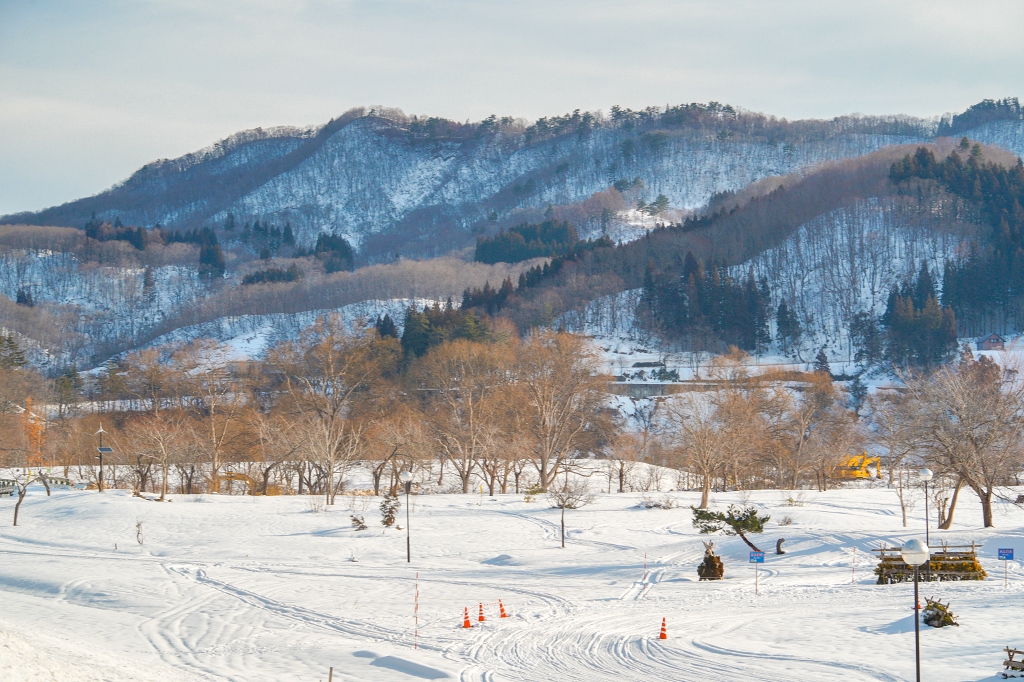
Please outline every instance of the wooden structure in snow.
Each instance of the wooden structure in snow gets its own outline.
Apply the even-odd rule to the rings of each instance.
[[[1017,649],[1007,647],[1003,649],[1007,654],[1007,659],[1004,663],[1005,670],[1024,671],[1024,651]],[[1021,659],[1014,659],[1015,655],[1021,656]]]
[[[714,554],[714,542],[704,542],[705,550],[705,555],[703,560],[697,570],[700,581],[709,580],[721,580],[724,576],[724,566],[719,556]]]
[[[969,545],[951,546],[944,543],[939,547],[931,547],[930,559],[927,566],[920,569],[919,580],[926,581],[936,581],[983,580],[988,576],[977,558],[977,545],[973,542]],[[872,550],[879,553],[879,562],[874,572],[878,577],[877,584],[889,584],[913,580],[913,568],[903,561],[900,547],[884,547]]]

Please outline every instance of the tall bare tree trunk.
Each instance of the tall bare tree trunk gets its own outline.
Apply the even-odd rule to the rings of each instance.
[[[162,478],[160,499],[161,501],[165,500],[168,489],[168,479],[169,467],[166,456],[162,464]]]
[[[703,477],[702,494],[700,503],[698,508],[702,509],[706,509],[708,505],[711,488],[711,476],[706,474]]]
[[[947,530],[950,528],[953,521],[954,513],[959,493],[964,483],[962,479],[958,479],[949,506],[948,514],[939,526],[940,529]]]
[[[983,511],[983,527],[987,528],[994,527],[994,524],[992,508],[992,492],[990,489],[978,494],[980,499]]]
[[[565,505],[563,502],[561,509],[561,547],[565,549]],[[19,502],[20,505],[20,499]]]
[[[18,500],[15,507],[14,514],[13,525],[17,526],[19,510],[23,500],[26,495],[27,491],[27,484],[23,487],[19,486],[18,495]],[[564,509],[563,514],[564,516]]]

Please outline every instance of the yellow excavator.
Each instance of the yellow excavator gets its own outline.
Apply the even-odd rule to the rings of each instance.
[[[852,480],[861,479],[861,480],[874,478],[881,479],[882,477],[880,457],[869,457],[865,450],[861,455],[849,456],[842,464],[835,469],[832,478]],[[875,466],[875,471],[874,477],[869,469],[870,466]]]
[[[261,493],[259,487],[253,479],[247,475],[235,472],[222,472],[219,478],[222,481],[240,481],[246,483],[248,487],[246,494],[251,495],[257,495]],[[268,483],[266,492],[266,496],[281,495],[281,488],[277,485]]]

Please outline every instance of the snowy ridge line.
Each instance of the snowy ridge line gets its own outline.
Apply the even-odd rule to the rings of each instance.
[[[365,237],[400,224],[419,208],[436,207],[466,228],[480,212],[479,203],[491,200],[517,181],[543,171],[556,159],[566,159],[570,172],[545,180],[524,207],[572,204],[608,188],[610,174],[621,165],[622,132],[616,129],[598,129],[586,138],[563,137],[524,147],[499,137],[470,152],[449,142],[447,153],[428,147],[411,147],[388,142],[393,138],[382,133],[382,122],[360,119],[338,131],[307,159],[208,218],[214,222],[225,219],[227,212],[279,222],[290,221],[301,243],[311,242],[317,234],[333,227],[355,245],[361,245]],[[866,154],[888,145],[926,141],[922,138],[856,134],[830,140],[795,145],[791,153],[778,146],[754,142],[711,142],[686,132],[668,137],[667,147],[656,157],[645,158],[618,172],[641,178],[651,194],[665,193],[676,208],[691,209],[703,205],[714,192],[737,190],[763,177],[786,174],[824,162]]]
[[[76,225],[79,211],[85,220],[93,209],[100,219],[136,224],[176,227],[222,222],[229,211],[243,221],[290,222],[301,244],[312,245],[318,233],[334,231],[358,246],[377,233],[394,233],[400,242],[374,241],[375,256],[406,244],[419,249],[415,235],[434,225],[450,224],[456,232],[484,224],[493,209],[503,222],[524,211],[530,215],[548,205],[569,206],[608,189],[617,179],[641,178],[646,200],[665,193],[673,209],[688,211],[704,205],[714,193],[738,190],[765,177],[803,172],[822,163],[860,156],[890,145],[924,143],[935,125],[907,126],[904,134],[858,131],[851,119],[835,122],[827,134],[783,142],[747,136],[721,138],[709,128],[646,127],[642,129],[600,124],[583,135],[560,135],[528,143],[522,133],[503,131],[470,140],[410,140],[404,121],[371,110],[366,116],[352,112],[322,127],[257,129],[242,132],[189,155],[148,164],[107,194],[23,217]],[[978,134],[1019,151],[1022,123],[983,125]],[[203,178],[229,177],[232,194],[209,193]],[[616,236],[628,238],[645,230],[628,218],[618,223]],[[583,236],[594,234],[601,220],[590,216],[578,228]]]

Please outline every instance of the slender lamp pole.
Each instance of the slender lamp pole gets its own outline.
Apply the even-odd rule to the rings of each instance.
[[[411,563],[411,547],[409,497],[413,476],[410,471],[405,471],[400,474],[399,478],[405,486],[407,519],[407,563]]]
[[[904,544],[901,550],[901,555],[905,563],[914,568],[914,610],[916,681],[920,682],[921,678],[920,655],[920,618],[919,591],[918,582],[920,565],[929,560],[930,556],[930,548],[919,539],[913,539]]]
[[[112,447],[103,447],[103,435],[105,432],[100,424],[99,430],[94,435],[99,435],[99,446],[97,449],[99,453],[98,457],[99,461],[99,465],[98,492],[102,493],[104,490],[104,481],[103,458],[104,453],[113,453]]]
[[[926,544],[930,549],[929,524],[930,526],[928,507],[928,483],[933,479],[933,472],[925,467],[919,473],[919,478],[924,482],[925,500]]]

